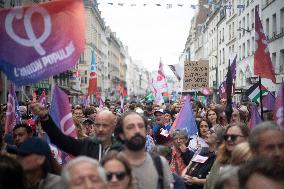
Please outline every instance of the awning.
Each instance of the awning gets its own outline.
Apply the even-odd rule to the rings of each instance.
[[[76,90],[69,87],[62,86],[59,86],[67,95],[72,96],[76,96],[83,95],[82,91]]]

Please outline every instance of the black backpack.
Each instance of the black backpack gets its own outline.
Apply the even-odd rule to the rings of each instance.
[[[163,189],[164,187],[163,179],[164,179],[163,169],[162,160],[161,162],[161,157],[159,155],[155,155],[151,154],[152,159],[158,174],[158,189]]]

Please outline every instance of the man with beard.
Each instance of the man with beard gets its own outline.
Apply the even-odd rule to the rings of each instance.
[[[253,158],[259,158],[268,159],[274,162],[283,163],[284,161],[284,132],[280,128],[275,122],[267,121],[263,122],[256,127],[252,129],[249,138],[249,143],[253,156]]]
[[[52,119],[48,114],[46,110],[36,103],[30,104],[30,109],[33,114],[39,116],[43,130],[47,133],[50,138],[51,142],[57,146],[62,150],[74,156],[84,155],[100,160],[103,156],[105,154],[111,149],[120,148],[121,144],[112,136],[116,123],[116,118],[114,114],[108,110],[104,110],[98,113],[95,120],[95,132],[96,136],[79,140],[63,134],[59,128],[56,125]]]
[[[161,164],[163,174],[162,183],[159,177],[159,173],[155,166],[157,166],[154,161],[150,154],[145,151],[146,133],[146,119],[141,115],[135,112],[126,112],[121,118],[118,123],[116,130],[116,134],[124,143],[125,149],[120,152],[129,162],[131,164],[134,175],[136,179],[137,183],[139,189],[147,188],[151,188],[155,189],[158,188],[163,189],[167,189],[171,187],[171,183],[173,182],[173,178],[171,173],[166,159],[160,156]]]

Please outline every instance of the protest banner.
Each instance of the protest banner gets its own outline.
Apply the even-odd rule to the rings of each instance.
[[[204,60],[200,60],[198,61],[191,61],[185,62],[184,67],[184,80],[183,89],[185,90],[198,89],[208,87],[209,83],[209,78],[208,61]]]

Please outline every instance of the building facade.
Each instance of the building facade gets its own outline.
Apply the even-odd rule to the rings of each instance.
[[[265,35],[267,36],[270,55],[276,75],[276,85],[264,78],[263,82],[268,86],[271,91],[275,91],[283,81],[284,71],[284,0],[214,0],[211,4],[202,6],[208,7],[209,5],[210,10],[205,21],[198,24],[196,23],[197,17],[204,9],[200,8],[195,17],[191,23],[191,27],[184,51],[189,51],[190,56],[190,60],[204,59],[209,60],[209,86],[216,91],[219,86],[225,79],[229,62],[237,55],[237,72],[236,87],[240,89],[246,89],[255,82],[257,76],[254,75],[253,62],[254,64],[255,38],[255,10],[256,6],[260,7],[259,12]],[[203,3],[200,1],[200,5]]]

